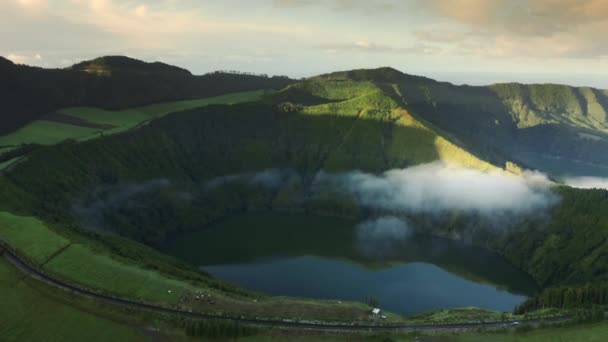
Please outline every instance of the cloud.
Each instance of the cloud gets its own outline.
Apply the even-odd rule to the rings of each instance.
[[[441,53],[442,49],[435,46],[424,44],[417,44],[409,46],[396,46],[385,44],[380,44],[372,42],[368,40],[360,40],[347,44],[328,44],[322,45],[319,47],[327,53],[348,52],[379,53],[410,54],[423,54],[428,55]]]
[[[379,258],[388,256],[398,250],[399,245],[409,238],[412,233],[410,226],[405,220],[392,216],[381,217],[365,221],[357,225],[356,230],[356,248],[365,256],[371,258]]]
[[[564,181],[567,185],[572,187],[586,189],[604,189],[608,190],[608,178],[592,177],[572,177],[570,178],[566,178]]]
[[[306,7],[317,7],[325,10],[329,9],[335,12],[346,12],[354,10],[363,11],[368,12],[366,13],[393,10],[399,7],[400,2],[397,0],[378,0],[374,1],[358,0],[274,0],[273,3],[274,7],[286,9],[300,9]]]
[[[40,54],[36,53],[32,55],[11,53],[6,56],[6,58],[17,64],[38,65],[40,65],[43,59],[43,58]]]
[[[198,37],[198,43],[203,38],[210,40],[217,39],[218,35],[253,34],[267,34],[279,37],[291,37],[309,34],[309,30],[303,26],[288,22],[279,18],[271,18],[261,21],[245,16],[217,15],[206,9],[212,5],[189,1],[158,0],[152,1],[83,0],[52,1],[40,0],[10,0],[10,3],[0,3],[0,20],[9,21],[23,29],[35,27],[37,33],[45,35],[47,30],[57,31],[59,27],[69,26],[76,32],[83,32],[81,37],[88,45],[106,34],[110,34],[114,37],[112,47],[122,43],[130,48],[160,49],[176,48],[176,44],[186,42],[191,46],[194,37]],[[84,33],[82,27],[88,28]]]
[[[312,5],[314,1],[306,0],[273,0],[273,4],[275,7],[284,8],[295,8]]]
[[[358,171],[335,175],[322,174],[317,177],[317,181],[334,183],[345,192],[353,194],[361,205],[371,208],[395,211],[433,213],[455,210],[473,212],[488,216],[500,213],[523,215],[545,209],[556,203],[557,199],[549,187],[550,181],[541,173],[527,172],[522,176],[516,176],[501,172],[482,172],[477,170],[451,167],[439,162],[402,169],[392,169],[378,176]]]
[[[171,186],[171,182],[166,179],[153,179],[140,183],[130,183],[104,187],[97,189],[89,194],[87,199],[73,204],[72,211],[76,218],[78,218],[83,228],[91,230],[101,230],[107,228],[106,225],[105,215],[118,211],[132,201],[135,196],[154,192]]]
[[[238,174],[226,175],[213,178],[204,183],[204,188],[207,190],[215,190],[225,185],[232,184],[245,184],[264,187],[270,189],[274,189],[279,187],[287,181],[295,172],[288,169],[267,169],[259,172],[240,173]]]
[[[46,10],[48,7],[48,0],[16,0],[17,5],[18,5],[22,8],[28,11],[36,13],[39,12]]]
[[[458,32],[451,41],[447,38],[443,41],[458,47],[457,52],[493,57],[550,57],[573,58],[603,58],[608,56],[608,45],[602,43],[604,34],[608,28],[608,0],[518,0],[514,1],[504,0],[436,0],[426,1],[419,0],[419,7],[433,16],[453,21],[449,31]],[[418,37],[422,42],[442,34],[435,29],[426,27]]]

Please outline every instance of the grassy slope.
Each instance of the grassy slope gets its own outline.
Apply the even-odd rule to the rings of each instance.
[[[173,112],[214,104],[232,104],[242,102],[254,101],[258,99],[264,94],[264,90],[251,91],[228,94],[210,98],[162,103],[125,110],[112,111],[89,107],[78,107],[59,110],[60,113],[83,119],[96,124],[108,124],[116,127],[105,129],[89,128],[64,123],[41,120],[35,121],[10,134],[0,137],[0,146],[12,146],[29,143],[36,143],[46,145],[51,145],[67,139],[84,140],[97,137],[102,133],[107,135],[120,132],[137,126],[152,119],[160,117]]]
[[[0,292],[2,299],[2,308],[0,312],[0,340],[5,341],[125,341],[142,341],[146,340],[140,329],[117,323],[108,319],[99,317],[88,312],[68,305],[61,301],[48,297],[22,280],[22,275],[4,260],[0,258]]]
[[[0,145],[12,146],[16,146],[27,143],[34,143],[50,145],[69,138],[76,139],[81,139],[93,135],[98,135],[100,129],[88,128],[62,123],[43,120],[38,120],[29,124],[10,134],[0,137]]]
[[[383,165],[386,160],[407,160],[407,165],[431,162],[437,160],[459,165],[487,170],[496,170],[496,167],[456,145],[440,132],[416,119],[399,101],[391,97],[380,86],[368,81],[354,81],[346,79],[336,81],[315,78],[293,85],[274,95],[276,101],[293,101],[300,106],[300,112],[307,115],[342,116],[351,117],[355,120],[343,135],[343,139],[340,145],[327,160],[326,166],[328,170],[339,169],[345,164],[355,164],[357,168],[378,171],[392,167],[405,166],[397,162],[393,165]],[[311,97],[328,103],[311,104]],[[364,154],[354,161],[351,156],[355,154]],[[312,96],[302,97],[294,94],[308,93]]]
[[[302,332],[298,334],[290,334],[281,331],[269,332],[265,334],[238,339],[238,341],[249,342],[266,342],[287,340],[300,342],[333,341],[349,341],[424,342],[485,342],[489,341],[506,342],[600,342],[605,341],[608,337],[608,323],[600,323],[596,324],[535,330],[530,332],[520,333],[514,331],[481,333],[467,332],[456,332],[452,334],[426,332],[418,333],[365,333],[339,334],[312,332]]]
[[[23,251],[31,260],[40,265],[45,263],[49,258],[62,249],[68,246],[70,241],[51,231],[39,220],[32,217],[21,217],[5,212],[0,212],[0,239],[18,251]]]
[[[195,289],[191,285],[164,277],[158,273],[141,269],[134,266],[122,263],[107,256],[96,253],[91,249],[79,244],[73,244],[65,238],[49,229],[39,220],[29,217],[16,216],[5,212],[0,212],[0,239],[19,252],[43,267],[45,271],[58,275],[89,288],[98,289],[121,296],[158,302],[164,304],[176,304],[178,299],[186,291]]]
[[[570,327],[564,327],[548,329],[543,329],[526,333],[510,333],[500,334],[496,333],[476,334],[465,334],[461,336],[446,338],[445,342],[483,342],[487,341],[506,342],[574,342],[578,341],[593,342],[599,342],[608,340],[608,323],[600,323],[596,324]]]

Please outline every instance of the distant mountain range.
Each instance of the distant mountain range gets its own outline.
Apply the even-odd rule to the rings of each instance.
[[[337,102],[356,107],[351,109],[375,108],[376,102],[390,101],[392,109],[402,109],[421,125],[441,136],[451,143],[496,166],[504,167],[507,160],[524,167],[540,169],[555,175],[608,175],[608,94],[608,90],[552,84],[538,84],[528,85],[512,83],[483,86],[459,86],[422,77],[409,75],[391,68],[336,72],[298,81],[287,78],[218,72],[196,77],[184,69],[158,62],[148,63],[122,56],[109,56],[79,63],[65,69],[44,69],[14,64],[6,59],[0,59],[0,99],[4,105],[0,113],[0,133],[8,133],[57,109],[76,106],[90,106],[111,109],[125,108],[165,101],[199,98],[255,89],[274,89],[280,91],[267,100],[276,105],[290,103],[294,109],[336,110]]]

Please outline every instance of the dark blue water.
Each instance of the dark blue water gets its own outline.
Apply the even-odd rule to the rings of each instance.
[[[232,218],[203,231],[187,234],[176,239],[169,248],[170,253],[200,267],[215,277],[229,281],[244,287],[272,295],[360,301],[372,296],[379,300],[381,308],[405,315],[419,314],[431,310],[472,306],[497,311],[510,311],[536,291],[536,286],[529,276],[513,267],[498,255],[453,241],[423,236],[414,236],[398,243],[382,244],[363,249],[354,232],[356,222],[331,218],[275,213],[251,213]]]
[[[202,268],[214,276],[267,294],[330,299],[362,301],[370,295],[379,299],[381,308],[406,315],[415,314],[437,309],[472,306],[501,311],[510,311],[518,304],[525,300],[526,296],[509,293],[494,286],[477,283],[452,274],[432,264],[418,262],[407,264],[395,265],[387,269],[373,270],[345,261],[326,259],[314,255],[272,259],[265,259],[243,264],[217,265],[206,266]]]

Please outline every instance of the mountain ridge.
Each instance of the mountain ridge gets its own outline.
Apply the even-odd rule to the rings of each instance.
[[[95,74],[110,74],[114,72],[149,73],[173,73],[184,76],[192,76],[191,72],[185,69],[161,62],[148,62],[124,56],[103,56],[90,60],[80,62],[69,67],[66,69],[83,71]]]
[[[245,91],[264,88],[280,90],[271,100],[278,105],[284,102],[302,106],[319,105],[314,110],[331,112],[335,106],[329,103],[350,99],[351,110],[385,105],[385,94],[419,121],[431,126],[443,136],[474,153],[502,166],[504,160],[519,161],[518,164],[560,175],[576,174],[603,175],[608,169],[608,156],[603,153],[608,147],[608,90],[553,84],[500,83],[487,86],[462,86],[405,73],[390,67],[341,71],[319,75],[297,81],[284,77],[272,77],[218,72],[197,76],[184,69],[159,62],[150,63],[123,56],[105,56],[76,64],[68,69],[45,69],[5,63],[0,66],[8,76],[0,80],[0,94],[6,107],[0,112],[0,133],[6,133],[61,107],[90,106],[111,109],[125,108],[159,102],[220,95],[232,91]],[[31,96],[39,101],[28,101]],[[597,163],[600,167],[589,167]]]

